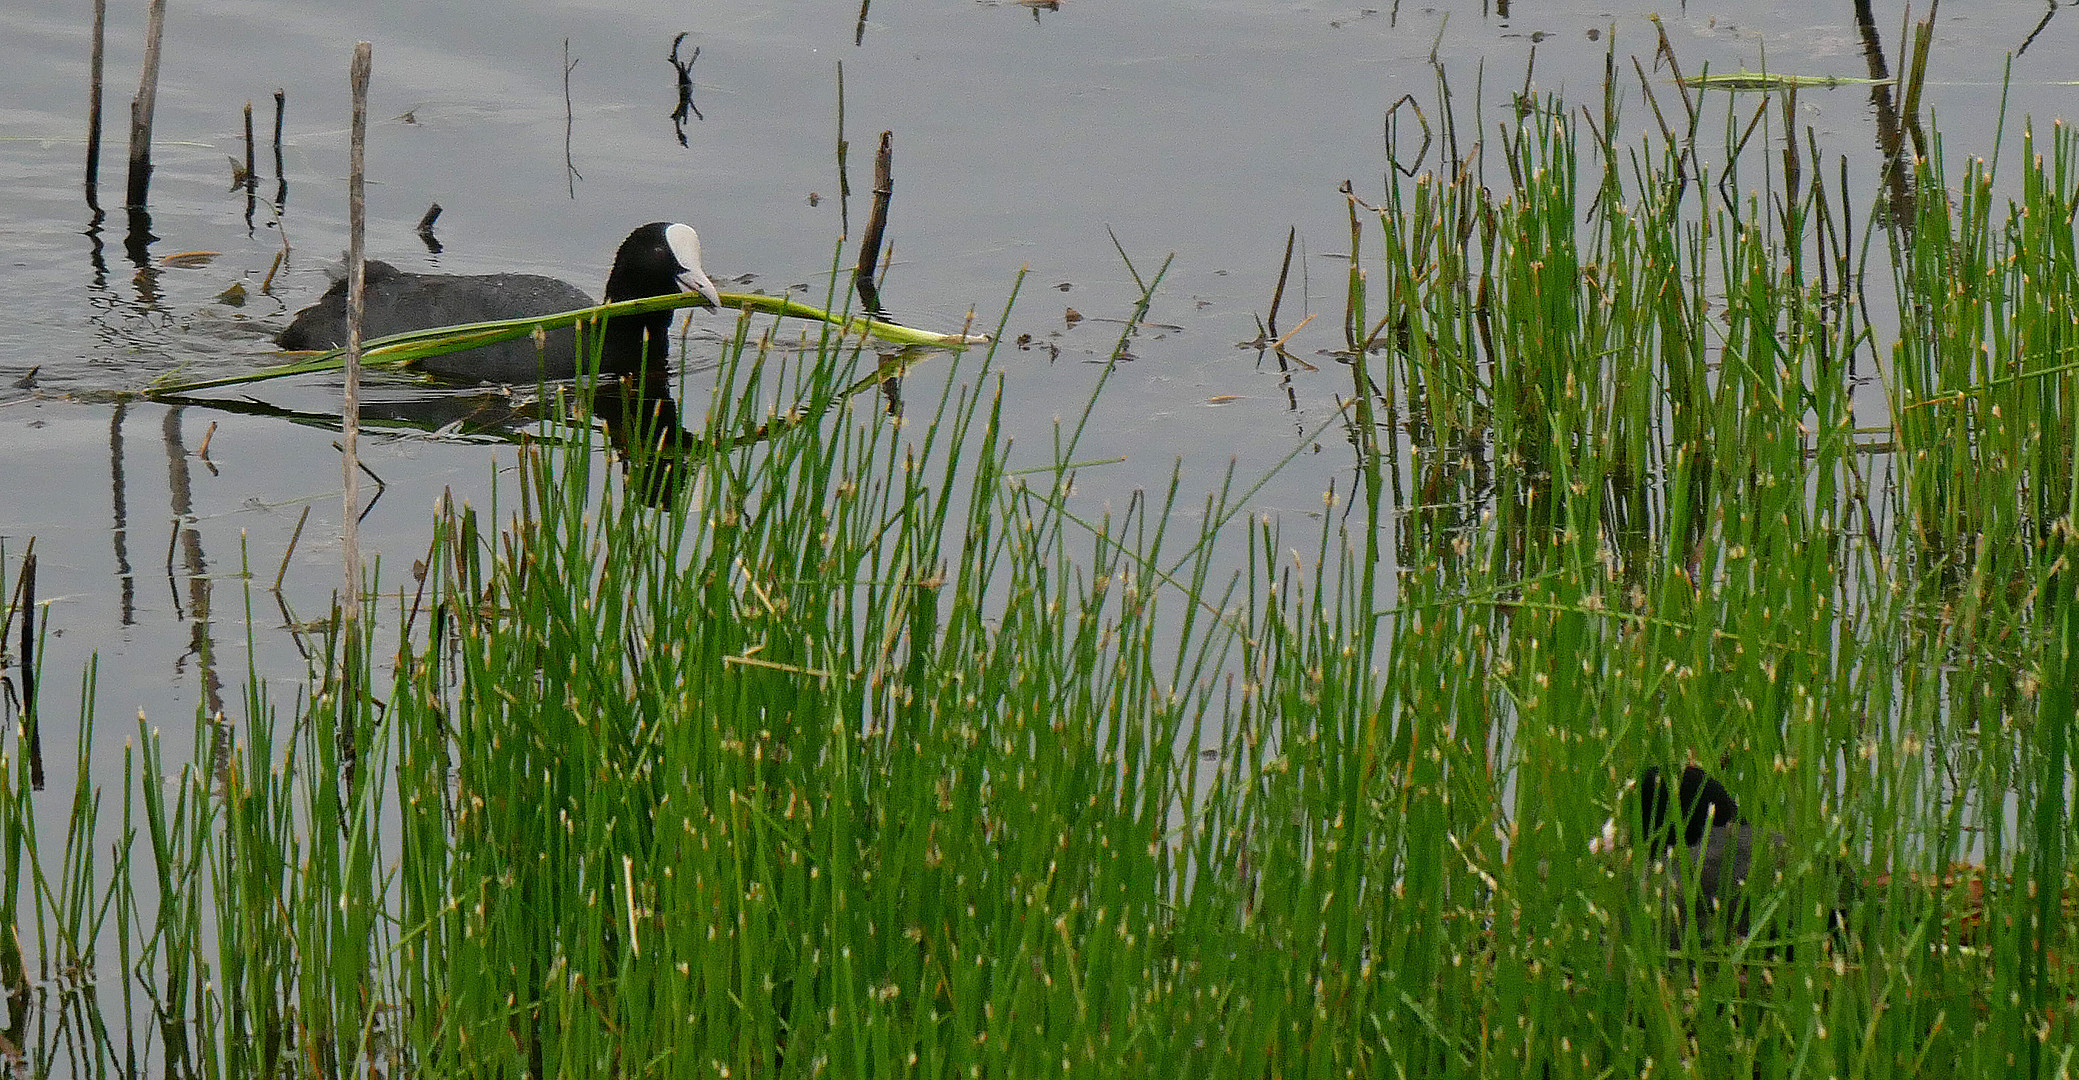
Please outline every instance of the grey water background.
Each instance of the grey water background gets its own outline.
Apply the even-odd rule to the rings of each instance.
[[[1365,6],[1248,0],[875,3],[861,25],[856,3],[333,5],[206,0],[171,4],[159,92],[148,245],[127,249],[121,152],[143,35],[142,3],[110,10],[100,225],[83,198],[90,7],[81,3],[11,0],[0,12],[0,535],[9,585],[32,537],[50,638],[42,658],[46,753],[55,777],[69,777],[69,722],[87,698],[80,676],[97,656],[90,775],[110,776],[141,715],[183,762],[198,707],[238,719],[248,666],[287,704],[305,682],[309,634],[340,580],[340,460],[326,425],[134,397],[163,372],[237,371],[274,362],[269,337],[321,292],[344,244],[348,60],[356,39],[374,42],[369,171],[369,254],[418,271],[555,273],[597,293],[619,237],[646,220],[685,220],[702,230],[708,271],[728,289],[823,293],[843,228],[836,156],[841,61],[854,228],[864,217],[878,132],[894,131],[893,266],[882,297],[906,321],[936,329],[995,324],[1022,269],[1028,272],[998,357],[1019,462],[1048,462],[1058,422],[1079,415],[1140,292],[1113,239],[1145,276],[1175,256],[1128,359],[1111,375],[1082,447],[1079,495],[1096,514],[1183,469],[1186,511],[1229,470],[1250,481],[1299,453],[1248,507],[1312,537],[1325,491],[1353,468],[1338,416],[1351,384],[1338,349],[1349,224],[1341,184],[1373,202],[1390,182],[1384,116],[1406,94],[1434,111],[1441,63],[1467,131],[1493,138],[1517,89],[1596,104],[1613,48],[1633,146],[1652,121],[1631,58],[1666,95],[1671,73],[1653,62],[1656,11],[1687,71],[1753,69],[1866,77],[1870,36],[1853,3],[1450,3]],[[1999,0],[1940,8],[1927,101],[1952,157],[1991,154],[2003,106],[2010,153],[2023,123],[2079,114],[2079,9]],[[431,506],[445,493],[485,508],[511,491],[512,447],[435,433],[370,436],[362,456],[388,486],[362,523],[363,547],[393,597],[430,541]],[[1828,155],[1847,155],[1858,213],[1876,198],[1880,158],[1867,86],[1801,92],[1796,120]],[[1319,370],[1279,365],[1254,346],[1290,228],[1301,243],[1280,326],[1320,313],[1290,346]],[[221,396],[314,415],[336,410],[338,379],[315,377],[234,389]],[[695,315],[685,408],[697,411],[727,318]],[[260,141],[257,213],[231,180],[248,100]],[[676,76],[666,56],[682,31],[701,117],[675,130]],[[1903,63],[1902,7],[1865,7],[1891,69]],[[399,407],[497,398],[391,384],[374,393]],[[73,786],[64,779],[44,795],[43,826],[55,841]],[[276,175],[268,143],[277,88],[286,96],[283,170]],[[413,229],[437,201],[442,252],[429,253]],[[289,256],[267,292],[261,283],[286,240]],[[288,552],[280,598],[268,588]],[[215,251],[196,266],[168,255]]]

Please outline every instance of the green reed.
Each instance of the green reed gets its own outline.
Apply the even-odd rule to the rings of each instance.
[[[2070,1041],[2070,928],[2065,697],[2042,693],[2069,665],[2056,633],[2073,609],[2064,556],[2072,503],[2071,140],[2060,127],[2045,153],[2024,135],[2023,179],[1999,185],[1983,162],[1953,196],[1933,165],[1917,175],[1910,215],[1849,231],[1846,196],[1788,154],[1760,191],[1742,195],[1700,166],[1679,137],[1624,153],[1554,107],[1526,114],[1501,145],[1510,184],[1488,190],[1464,166],[1394,184],[1374,216],[1386,258],[1379,350],[1394,372],[1382,429],[1412,433],[1392,486],[1402,578],[1381,715],[1402,804],[1375,807],[1377,837],[1407,837],[1417,794],[1436,821],[1368,879],[1402,886],[1372,940],[1404,941],[1419,993],[1383,1009],[1394,1036],[1371,1045],[1409,1071],[1489,1074],[1539,1066],[1559,1076],[1697,1069],[1706,1075],[1990,1073],[2019,1064],[2053,1068]],[[1640,919],[1637,868],[1585,860],[1582,844],[1638,767],[1692,756],[1725,775],[1763,825],[1791,832],[1790,873],[1764,903],[1799,947],[1792,955],[1752,945],[1693,968],[1662,966],[1666,948]],[[1823,881],[1842,860],[1870,893],[1842,941],[1827,940]],[[1870,313],[1858,254],[1891,249],[1897,312]],[[1766,107],[1727,126],[1729,147],[1772,115]],[[1966,859],[1993,868],[1956,877],[1948,864]],[[1478,1017],[1445,1023],[1443,1001]],[[1439,919],[1444,939],[1410,933]]]

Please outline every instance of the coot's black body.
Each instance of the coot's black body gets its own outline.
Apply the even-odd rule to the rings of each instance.
[[[1761,832],[1743,818],[1737,801],[1720,782],[1694,765],[1684,768],[1673,800],[1681,815],[1672,817],[1669,787],[1659,768],[1646,768],[1639,779],[1641,837],[1656,862],[1665,861],[1668,932],[1671,945],[1680,947],[1687,920],[1692,917],[1703,945],[1720,944],[1751,933],[1751,913],[1747,887],[1751,880],[1767,881],[1789,868],[1790,843],[1781,832]],[[1846,911],[1861,892],[1845,867],[1837,866],[1833,902],[1828,915],[1829,929],[1837,934],[1844,928]],[[1687,858],[1669,858],[1679,845]]]
[[[1669,862],[1666,883],[1670,944],[1680,946],[1686,916],[1692,917],[1705,945],[1723,941],[1727,934],[1744,937],[1749,931],[1750,913],[1743,893],[1754,868],[1757,839],[1762,841],[1770,868],[1779,867],[1786,840],[1774,832],[1761,839],[1752,825],[1742,818],[1736,801],[1725,787],[1696,766],[1685,767],[1679,785],[1680,818],[1670,817],[1670,791],[1658,768],[1646,768],[1639,781],[1642,834],[1656,861],[1667,859],[1680,844],[1688,858]],[[1693,880],[1696,896],[1688,895]]]
[[[409,273],[372,260],[364,268],[363,340],[430,327],[553,314],[593,305],[591,297],[577,287],[553,278],[530,274],[446,275]],[[718,307],[718,294],[700,266],[698,235],[688,225],[658,222],[636,229],[621,245],[606,286],[607,302],[696,291]],[[549,332],[542,347],[531,336],[425,359],[419,369],[453,381],[522,383],[575,377],[580,368],[575,333],[568,328]],[[662,372],[668,359],[671,311],[616,318],[607,323],[600,367],[604,373],[649,375]],[[297,316],[276,341],[287,350],[322,350],[344,346],[347,336],[347,284],[343,279]]]

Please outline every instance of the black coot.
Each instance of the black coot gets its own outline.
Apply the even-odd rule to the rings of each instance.
[[[424,328],[558,313],[594,304],[585,292],[565,282],[540,275],[504,274],[465,276],[408,273],[381,262],[366,262],[363,340]],[[718,292],[701,267],[698,233],[689,225],[660,222],[639,227],[620,245],[605,289],[608,302],[695,291],[719,308]],[[530,336],[426,359],[419,369],[455,381],[524,383],[574,377],[580,368],[574,332],[565,329],[550,333],[542,349]],[[668,359],[671,311],[610,319],[605,329],[601,372],[627,374],[662,372]],[[276,340],[286,350],[323,350],[344,346],[347,337],[346,282],[342,279],[315,304],[299,313]]]
[[[1745,887],[1757,874],[1769,878],[1788,869],[1789,841],[1780,832],[1760,832],[1742,817],[1739,805],[1722,783],[1694,765],[1685,767],[1673,794],[1659,768],[1644,769],[1638,784],[1641,836],[1656,862],[1667,861],[1667,909],[1670,943],[1680,947],[1687,915],[1693,917],[1702,943],[1710,946],[1750,934],[1751,911]],[[1835,866],[1835,894],[1828,916],[1829,928],[1838,936],[1843,929],[1846,910],[1860,892],[1846,868]],[[1680,844],[1687,858],[1668,859]],[[1695,897],[1688,896],[1693,882]]]
[[[1742,893],[1754,866],[1756,830],[1741,817],[1737,802],[1723,784],[1694,765],[1684,768],[1677,793],[1680,817],[1671,816],[1669,787],[1659,768],[1648,767],[1641,775],[1638,786],[1641,834],[1655,861],[1667,859],[1680,844],[1689,858],[1671,863],[1668,878],[1670,940],[1679,945],[1683,913],[1691,913],[1706,945],[1723,939],[1727,931],[1744,936],[1749,930],[1749,915]],[[1766,839],[1770,855],[1779,854],[1786,840],[1773,832]],[[1697,894],[1692,904],[1686,895],[1693,879]]]

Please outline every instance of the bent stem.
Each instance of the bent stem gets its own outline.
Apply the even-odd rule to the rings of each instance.
[[[580,324],[595,327],[608,318],[706,304],[704,299],[691,293],[611,303],[547,316],[517,318],[419,330],[381,337],[365,344],[361,361],[364,368],[400,370],[432,357]],[[724,306],[745,313],[757,312],[821,322],[837,327],[840,335],[858,335],[903,345],[950,347],[989,343],[989,335],[932,332],[857,315],[842,316],[783,297],[755,294],[721,293]],[[306,359],[247,372],[182,381],[177,370],[154,381],[143,393],[153,399],[200,390],[344,369],[345,349],[337,349],[311,355]]]

